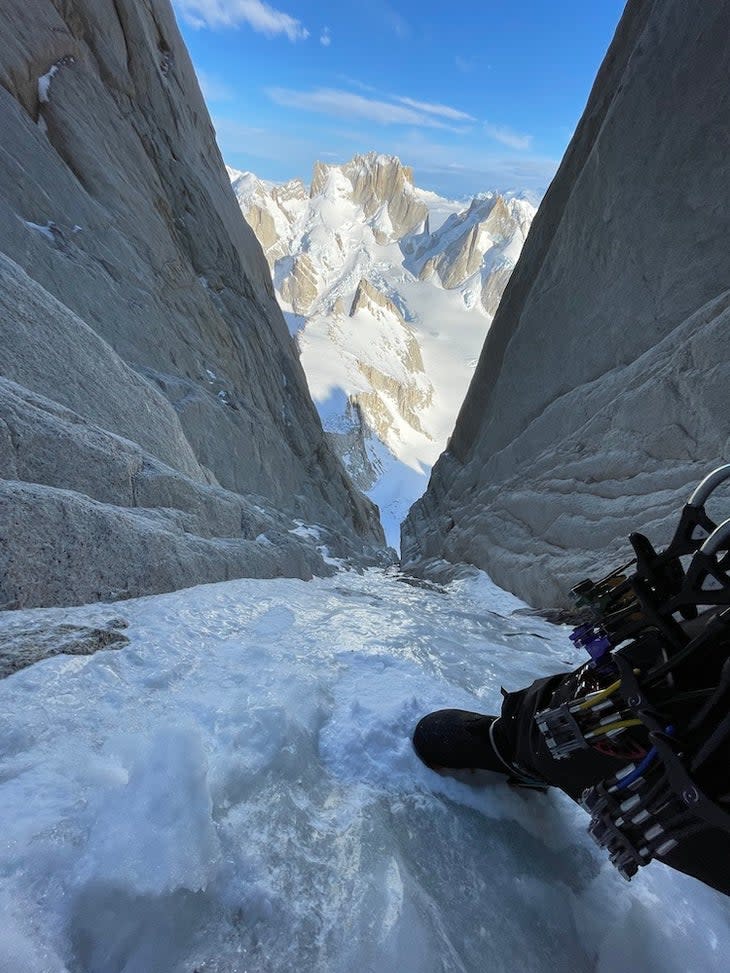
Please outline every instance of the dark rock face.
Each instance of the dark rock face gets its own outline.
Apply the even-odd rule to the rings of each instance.
[[[623,557],[629,531],[642,528],[659,544],[668,541],[678,508],[696,481],[729,455],[728,383],[730,370],[727,335],[730,324],[730,157],[726,135],[730,129],[730,47],[730,2],[631,0],[598,76],[584,114],[555,179],[538,212],[491,329],[447,451],[435,467],[427,495],[413,507],[403,528],[404,563],[440,557],[486,568],[495,580],[540,607],[566,604],[566,591],[578,580]]]
[[[112,617],[96,626],[82,625],[66,622],[55,624],[42,620],[11,623],[3,628],[0,638],[0,680],[41,660],[61,654],[68,655],[90,655],[101,650],[122,648],[130,642],[120,631],[127,627],[127,622],[120,618]]]
[[[0,9],[0,455],[0,604],[24,606],[66,603],[122,594],[141,594],[236,576],[298,575],[329,570],[312,544],[291,533],[295,518],[322,526],[323,536],[337,537],[338,553],[368,560],[384,542],[375,509],[352,486],[324,438],[296,353],[273,295],[268,266],[235,201],[200,92],[168,0],[77,0],[73,3],[6,1]]]

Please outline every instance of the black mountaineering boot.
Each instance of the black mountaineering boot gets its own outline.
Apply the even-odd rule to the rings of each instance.
[[[545,790],[545,782],[527,774],[509,760],[509,755],[499,748],[498,717],[454,709],[444,709],[432,713],[419,720],[413,735],[413,746],[419,758],[430,768],[438,771],[449,770],[487,770],[505,775],[511,785]]]

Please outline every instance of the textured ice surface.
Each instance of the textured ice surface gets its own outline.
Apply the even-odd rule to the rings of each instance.
[[[237,581],[126,602],[130,647],[89,657],[50,659],[0,682],[0,971],[6,973],[262,973],[266,971],[347,973],[529,971],[708,973],[727,969],[730,933],[728,900],[692,880],[654,864],[627,886],[607,864],[585,835],[586,815],[559,794],[520,794],[498,783],[477,788],[431,773],[413,755],[408,737],[418,716],[438,706],[453,705],[495,711],[501,682],[509,689],[579,661],[563,630],[511,612],[520,604],[482,578],[459,582],[445,594],[422,590],[375,571],[314,581]],[[28,613],[37,618],[94,622],[99,606]]]

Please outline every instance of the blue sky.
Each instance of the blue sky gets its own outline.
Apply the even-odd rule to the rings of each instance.
[[[583,109],[594,78],[620,18],[625,0],[466,0],[452,5],[446,0],[363,0],[352,4],[322,0],[173,0],[180,26],[193,58],[227,163],[279,182],[297,176],[308,182],[314,161],[344,162],[358,152],[376,151],[395,154],[414,167],[416,185],[458,198],[489,189],[544,190],[553,175]]]

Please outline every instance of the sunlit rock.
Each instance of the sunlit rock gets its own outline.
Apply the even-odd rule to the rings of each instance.
[[[537,605],[565,604],[571,585],[627,558],[627,534],[642,529],[659,545],[669,542],[681,505],[703,475],[728,458],[728,378],[730,187],[724,132],[730,128],[730,94],[728,90],[730,10],[727,4],[687,4],[681,0],[659,4],[629,3],[593,89],[587,108],[537,216],[497,311],[448,448],[434,468],[428,493],[413,507],[403,529],[403,557],[414,564],[435,557],[482,566],[500,583]]]

